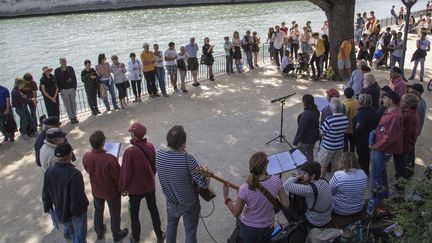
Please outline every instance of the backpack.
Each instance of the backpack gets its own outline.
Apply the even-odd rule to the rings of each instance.
[[[310,185],[312,188],[314,195],[314,200],[313,204],[311,208],[308,208],[306,202],[305,197],[297,195],[290,193],[289,196],[290,205],[289,207],[290,211],[294,213],[293,217],[299,219],[305,214],[307,210],[314,210],[316,203],[318,195],[318,191],[316,186],[315,184],[311,182],[307,182],[306,185]],[[300,183],[298,184],[302,184],[304,183]]]

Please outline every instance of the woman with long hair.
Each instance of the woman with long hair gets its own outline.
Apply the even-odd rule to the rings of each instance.
[[[296,135],[294,139],[293,143],[296,147],[298,145],[300,149],[305,155],[308,162],[314,162],[313,151],[316,143],[319,139],[319,121],[320,113],[317,108],[314,101],[314,97],[309,94],[305,94],[302,99],[304,108],[304,111],[298,117],[298,127]]]
[[[234,202],[229,196],[229,187],[225,184],[223,189],[224,193],[225,203],[232,214],[236,217],[240,216],[240,236],[244,242],[270,242],[273,229],[275,214],[274,206],[262,191],[267,191],[273,198],[278,198],[283,206],[289,207],[289,199],[283,188],[281,179],[277,176],[271,176],[267,175],[266,170],[268,164],[267,155],[263,152],[257,152],[250,157],[249,164],[249,169],[250,173],[246,183],[242,184],[238,192],[238,198]]]
[[[118,110],[119,108],[117,104],[116,96],[114,88],[114,84],[113,80],[111,76],[112,69],[110,65],[106,60],[106,57],[104,53],[100,53],[98,57],[98,63],[95,67],[96,70],[100,78],[101,84],[101,89],[105,89],[109,92],[111,96],[112,104],[114,107],[114,109]],[[108,95],[104,96],[106,97],[102,97],[104,103],[107,110],[109,111],[111,110],[108,98]]]
[[[367,185],[367,176],[363,170],[359,168],[355,154],[352,152],[347,152],[343,154],[340,162],[341,168],[335,172],[329,182],[333,197],[332,207],[333,205],[333,213],[345,216],[358,214],[363,209],[364,203],[365,193]]]
[[[234,51],[233,56],[234,62],[236,66],[238,72],[241,73],[243,72],[242,63],[241,45],[241,41],[240,37],[239,32],[235,31],[233,34],[232,44],[234,47]]]
[[[273,59],[274,53],[273,55],[274,49],[273,47],[274,41],[272,41],[272,37],[274,32],[275,32],[273,27],[270,27],[267,36],[268,34],[268,37],[266,43],[270,43],[270,45],[268,49],[268,51],[270,54],[270,60],[273,61]]]

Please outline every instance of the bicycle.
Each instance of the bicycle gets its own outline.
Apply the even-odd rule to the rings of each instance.
[[[428,91],[432,91],[432,79],[428,82],[427,87]]]

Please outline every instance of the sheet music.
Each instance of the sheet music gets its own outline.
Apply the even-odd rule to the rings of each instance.
[[[328,98],[322,97],[314,97],[315,106],[316,104],[318,109],[321,112],[325,107],[329,105],[329,103],[327,99]]]
[[[121,143],[117,142],[108,142],[110,143],[106,143],[105,142],[104,149],[107,153],[111,154],[117,158],[119,157],[120,150],[121,146]]]
[[[295,149],[292,154],[288,151],[286,151],[268,156],[269,164],[268,162],[267,169],[267,174],[272,175],[279,174],[288,171],[296,169],[299,166],[306,162],[306,158],[304,154],[297,149]]]

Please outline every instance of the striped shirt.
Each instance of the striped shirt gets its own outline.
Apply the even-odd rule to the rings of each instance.
[[[368,178],[364,171],[360,169],[354,169],[348,172],[346,171],[339,171],[335,172],[329,183],[333,196],[333,211],[340,215],[351,215],[359,213],[362,209],[364,205],[365,190],[366,190]]]
[[[157,152],[156,157],[156,167],[160,184],[167,201],[172,204],[178,204],[185,205],[193,203],[198,199],[198,195],[197,186],[201,188],[207,188],[210,181],[196,172],[198,166],[197,162],[193,156],[176,151],[164,151],[162,150]]]
[[[326,118],[320,128],[323,134],[322,144],[323,148],[329,151],[335,151],[343,149],[344,141],[344,134],[348,126],[349,122],[347,116],[341,113],[336,113]]]
[[[266,228],[272,225],[274,221],[275,214],[273,205],[259,189],[257,189],[254,191],[249,190],[249,186],[246,182],[245,184],[241,185],[238,193],[238,197],[245,201],[245,205],[241,214],[241,222],[248,226],[258,228]],[[281,179],[277,176],[273,176],[259,183],[274,197],[276,197],[282,188],[282,183]]]
[[[297,177],[290,177],[284,184],[285,191],[301,196],[305,197],[305,201],[308,208],[305,215],[309,222],[315,226],[321,227],[329,223],[331,219],[332,205],[332,196],[330,187],[326,180],[320,179],[313,183],[317,186],[318,195],[316,199],[316,203],[314,208],[312,209],[313,204],[315,200],[313,189],[310,185],[305,185],[296,183]]]

